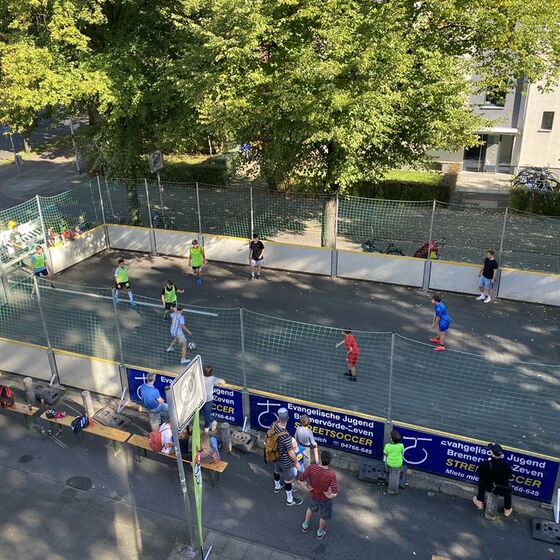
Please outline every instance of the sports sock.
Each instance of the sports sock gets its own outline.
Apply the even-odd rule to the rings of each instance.
[[[129,298],[130,302],[133,302],[133,294],[130,290],[129,294]]]
[[[290,483],[286,483],[285,485],[287,500],[288,502],[292,502],[293,501],[292,484]]]
[[[277,489],[277,490],[281,488],[280,477],[281,476],[275,473],[274,474],[274,479],[275,489]]]

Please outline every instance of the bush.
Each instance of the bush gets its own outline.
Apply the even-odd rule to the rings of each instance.
[[[509,204],[511,208],[537,214],[551,216],[560,216],[560,191],[555,191],[550,193],[546,193],[535,191],[522,187],[513,187],[510,192],[510,202]]]
[[[216,158],[214,159],[208,159],[200,163],[181,161],[166,161],[165,166],[160,175],[162,180],[180,182],[197,182],[215,185],[229,185],[229,171],[226,158]]]
[[[392,200],[405,200],[414,201],[437,200],[443,202],[449,202],[454,186],[442,181],[438,183],[412,182],[406,182],[387,179],[375,184],[358,184],[348,193],[354,196]]]

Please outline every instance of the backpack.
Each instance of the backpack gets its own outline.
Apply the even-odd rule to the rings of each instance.
[[[81,433],[90,423],[89,417],[84,415],[75,418],[71,423],[71,428],[73,432],[77,435]]]
[[[273,463],[279,461],[280,455],[278,449],[278,438],[282,436],[289,435],[287,431],[283,431],[276,433],[275,430],[276,423],[273,423],[271,427],[267,431],[264,448],[264,459],[265,463]]]
[[[162,434],[159,429],[151,432],[148,436],[150,447],[154,452],[158,453],[162,452],[163,448],[163,443]]]
[[[10,388],[4,385],[0,385],[0,406],[3,408],[8,408],[14,407],[15,400],[14,395]]]

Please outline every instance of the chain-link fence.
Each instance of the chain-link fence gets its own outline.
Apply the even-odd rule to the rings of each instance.
[[[256,231],[264,240],[315,247],[325,245],[333,248],[414,256],[430,240],[440,240],[440,260],[480,263],[489,247],[496,249],[500,266],[560,274],[560,218],[539,216],[506,208],[490,209],[429,201],[402,201],[380,200],[359,197],[278,193],[255,187],[219,187],[198,183],[179,183],[140,180],[99,178],[67,192],[51,197],[38,197],[12,208],[0,211],[0,260],[4,265],[17,263],[31,251],[36,243],[59,244],[99,224],[120,224],[246,238]]]
[[[272,317],[242,309],[206,308],[185,305],[185,323],[192,334],[187,339],[197,345],[189,355],[200,354],[205,363],[214,365],[218,373],[232,384],[325,405],[413,424],[427,428],[490,441],[496,440],[513,447],[560,457],[560,411],[557,400],[560,366],[519,363],[496,363],[477,355],[450,350],[435,354],[431,346],[392,333],[353,331],[361,351],[357,366],[357,383],[347,381],[344,347],[335,347],[344,338],[340,329]],[[180,365],[180,348],[167,352],[172,340],[169,319],[164,321],[161,301],[137,296],[133,307],[124,296],[119,303],[114,302],[111,290],[72,286],[40,281],[37,295],[31,299],[32,281],[25,279],[2,285],[6,300],[0,307],[0,336],[121,363],[125,365],[169,371]]]

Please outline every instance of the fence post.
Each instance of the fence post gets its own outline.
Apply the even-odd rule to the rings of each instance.
[[[434,198],[433,202],[431,218],[430,223],[430,228],[428,242],[428,248],[426,260],[424,266],[424,272],[423,276],[422,289],[425,291],[429,289],[429,285],[430,281],[432,264],[431,253],[430,248],[433,237],[433,232],[437,202]]]
[[[243,414],[244,418],[250,418],[250,410],[248,390],[247,384],[246,369],[245,335],[244,334],[244,309],[240,306],[240,327],[241,349],[241,364],[243,380]]]
[[[113,312],[116,326],[116,331],[118,344],[120,365],[123,369],[125,367],[124,354],[120,326],[119,322],[118,317],[117,305],[114,296],[112,299]]]
[[[428,243],[428,260],[430,260],[430,252],[429,247],[431,243],[433,236],[433,231],[437,201],[434,198],[433,202],[431,219],[430,223],[430,227]]]
[[[502,258],[504,243],[505,236],[507,225],[507,220],[509,211],[509,207],[506,207],[505,210],[502,230],[499,248],[499,254],[498,261],[500,265],[501,267],[502,265]]]
[[[113,204],[109,189],[107,178],[105,175],[104,180],[110,207],[111,214],[114,219],[115,216],[114,208]]]
[[[148,214],[149,222],[149,228],[151,252],[154,256],[157,252],[156,249],[156,245],[155,234],[153,228],[153,224],[150,201],[148,184],[147,179],[144,179],[145,192],[146,196]]]
[[[163,194],[163,188],[161,184],[161,181],[159,172],[156,172],[157,176],[158,185],[158,189],[160,202],[160,210],[162,218],[162,221],[165,225],[165,215],[164,211]]]
[[[41,322],[44,332],[48,350],[48,359],[51,372],[51,385],[54,381],[58,385],[60,385],[59,375],[54,354],[49,336],[47,324],[44,313],[40,291],[39,284],[36,276],[33,276],[33,283],[35,292],[37,295],[37,301]]]
[[[387,414],[387,419],[385,427],[385,441],[390,440],[390,432],[392,428],[392,389],[393,381],[394,363],[395,341],[395,333],[394,330],[391,334],[390,356],[389,373],[388,395]]]
[[[253,196],[253,188],[251,185],[249,189],[250,191],[250,233],[249,238],[252,239],[252,236],[255,232],[254,217]]]
[[[204,246],[204,241],[202,235],[202,224],[201,217],[200,202],[199,187],[199,183],[197,182],[195,183],[196,191],[197,208],[198,220],[198,239],[202,246]]]
[[[335,205],[334,230],[334,243],[331,249],[331,278],[337,278],[338,256],[337,246],[338,226],[339,204],[339,194],[336,192]]]
[[[106,248],[110,248],[110,239],[108,231],[107,223],[106,218],[102,193],[100,179],[99,175],[97,175],[97,181],[98,191],[100,202],[100,208],[101,210],[104,233]]]
[[[48,243],[47,232],[45,226],[39,195],[36,195],[36,201],[38,209],[38,212],[42,234],[44,247],[48,255],[48,259],[51,271],[53,274],[57,271],[54,270],[54,264],[52,258],[51,251]]]

